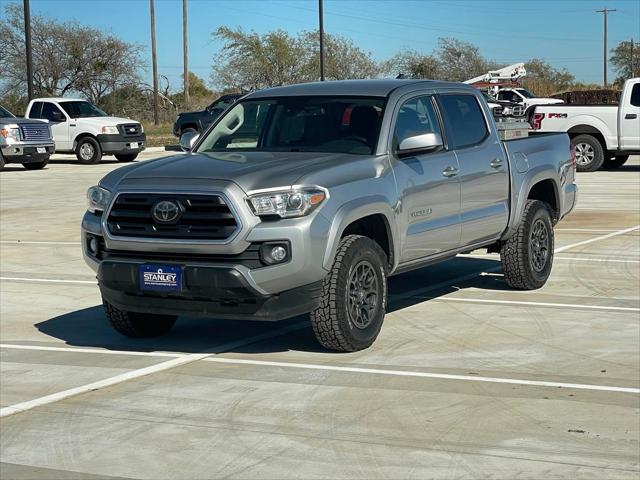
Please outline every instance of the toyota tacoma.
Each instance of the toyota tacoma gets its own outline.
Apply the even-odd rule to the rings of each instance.
[[[567,134],[560,133],[503,141],[482,93],[464,84],[417,80],[328,81],[280,87],[251,93],[229,109],[182,154],[115,169],[88,191],[88,209],[82,221],[82,247],[85,260],[95,270],[107,317],[117,331],[133,338],[167,333],[180,314],[229,319],[280,320],[308,313],[317,339],[325,348],[353,352],[371,346],[381,329],[387,304],[387,277],[447,259],[479,247],[500,253],[506,282],[515,289],[537,289],[545,284],[552,268],[554,252],[554,225],[573,209],[576,200],[575,165]]]

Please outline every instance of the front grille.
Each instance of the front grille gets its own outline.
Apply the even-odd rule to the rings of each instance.
[[[23,139],[29,141],[46,141],[51,139],[49,128],[46,124],[24,124],[19,126],[22,132]]]
[[[167,239],[216,240],[225,240],[232,236],[238,227],[237,221],[223,198],[217,195],[189,194],[156,194],[133,193],[129,194],[119,194],[112,207],[107,220],[108,229],[112,235]],[[179,203],[182,208],[182,214],[174,224],[161,224],[153,219],[152,210],[157,203],[165,200]]]
[[[118,126],[123,136],[128,137],[138,136],[141,135],[141,125],[136,123],[131,123],[133,124],[123,124]]]

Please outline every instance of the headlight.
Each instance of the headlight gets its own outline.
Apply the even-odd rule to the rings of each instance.
[[[327,192],[321,188],[298,188],[282,190],[277,190],[249,195],[248,201],[255,215],[260,216],[278,216],[282,218],[299,217],[307,215],[314,211],[327,197]]]
[[[20,132],[19,128],[11,126],[2,126],[0,129],[0,136],[7,140],[12,140],[18,142],[20,141]]]
[[[103,126],[101,129],[102,134],[119,134],[118,128],[115,126]]]
[[[88,210],[93,213],[96,213],[96,211],[104,211],[108,205],[111,198],[111,192],[105,189],[98,186],[91,186],[87,192],[87,196]]]

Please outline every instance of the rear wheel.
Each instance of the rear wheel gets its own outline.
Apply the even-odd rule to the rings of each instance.
[[[23,163],[23,167],[28,170],[36,170],[43,169],[48,163],[48,159],[40,162],[33,162]]]
[[[130,154],[115,154],[115,158],[120,162],[129,162],[133,161],[137,158],[138,154],[139,153],[132,153]]]
[[[102,152],[98,141],[92,137],[84,137],[78,141],[76,148],[76,156],[80,163],[85,164],[95,164],[100,162],[102,156]]]
[[[378,336],[384,319],[387,299],[386,268],[386,256],[378,244],[369,238],[357,235],[349,235],[341,240],[331,271],[324,280],[321,303],[311,314],[311,324],[316,337],[324,347],[332,350],[353,352],[364,349],[370,346]]]
[[[139,338],[158,336],[164,334],[170,330],[177,320],[177,316],[149,314],[120,310],[109,303],[103,300],[103,305],[107,318],[114,329],[121,334],[128,337]]]
[[[574,137],[571,141],[571,145],[574,147],[576,155],[576,166],[578,171],[583,172],[592,172],[601,168],[605,160],[604,152],[602,146],[598,140],[591,135],[585,134]]]
[[[528,200],[525,206],[522,219],[517,231],[512,237],[503,244],[500,252],[504,275],[507,284],[513,288],[524,290],[531,290],[540,288],[545,284],[551,272],[554,252],[554,235],[551,216],[546,204],[537,200]]]
[[[617,169],[624,165],[627,161],[629,159],[629,155],[616,155],[616,156],[609,159],[604,163],[604,168],[608,170]]]

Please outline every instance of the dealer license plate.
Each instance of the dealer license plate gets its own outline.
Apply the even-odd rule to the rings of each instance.
[[[165,265],[145,264],[139,266],[139,284],[141,290],[171,292],[180,292],[182,289],[182,268],[179,266]]]

